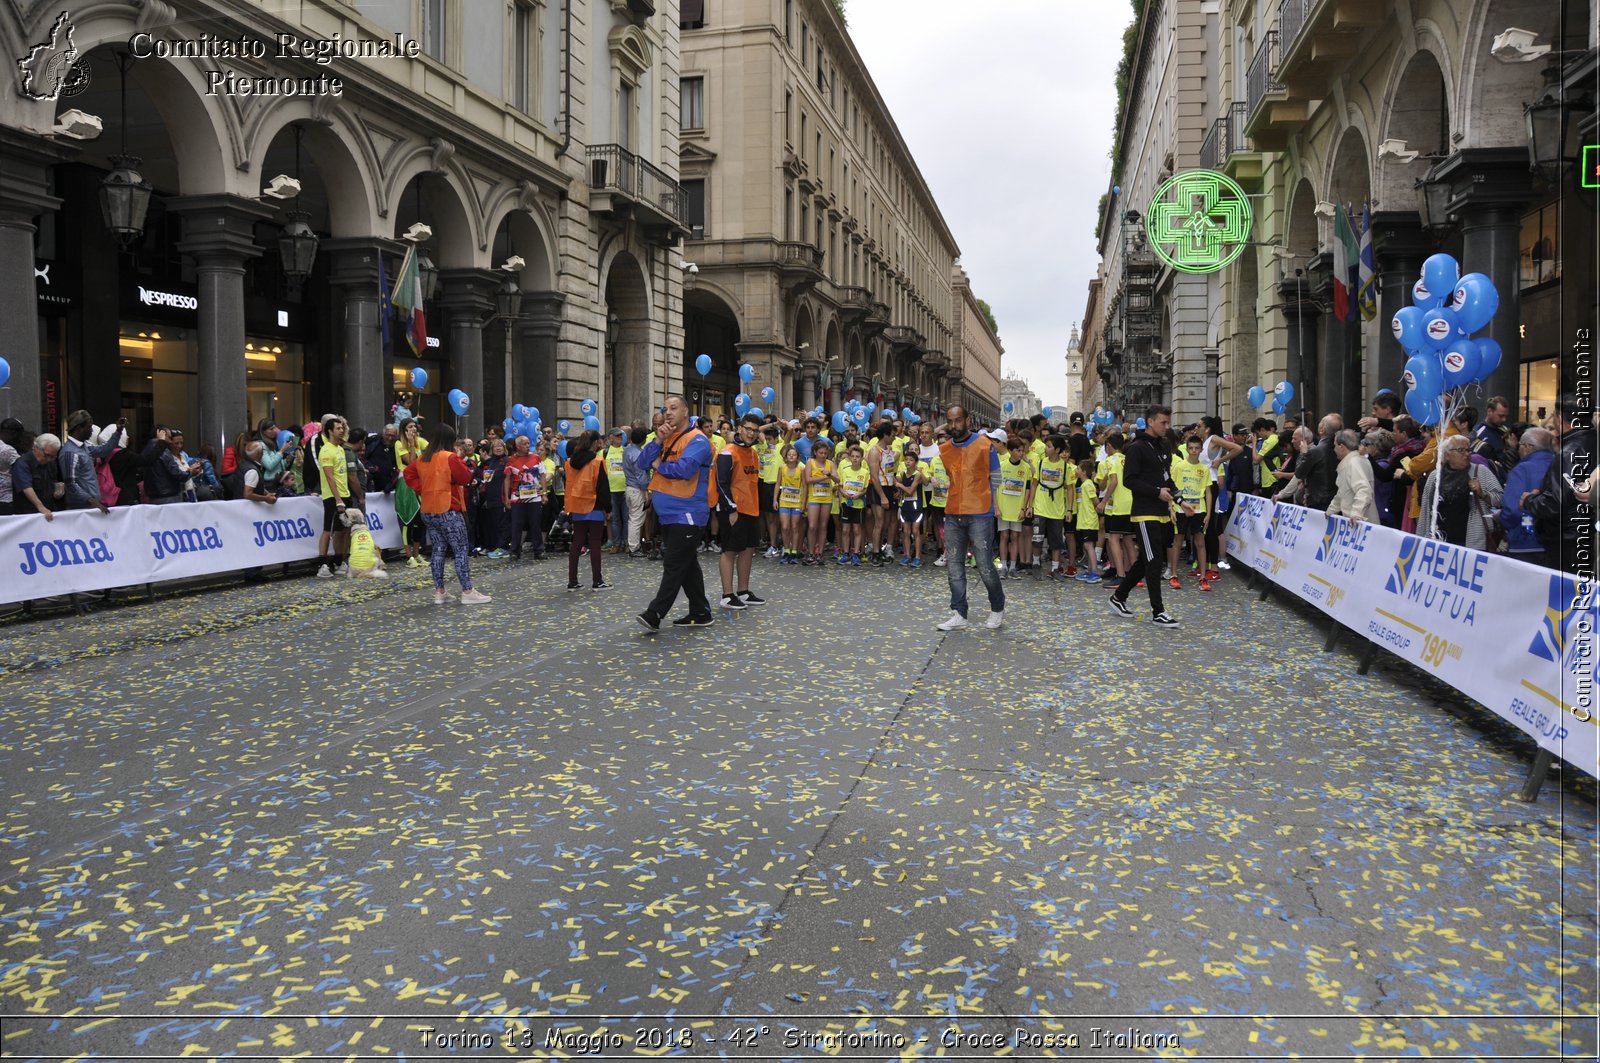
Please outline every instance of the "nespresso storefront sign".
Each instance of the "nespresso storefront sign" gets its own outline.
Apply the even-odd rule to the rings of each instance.
[[[148,288],[141,285],[137,289],[137,300],[143,306],[167,307],[181,310],[198,311],[198,300],[196,296]]]

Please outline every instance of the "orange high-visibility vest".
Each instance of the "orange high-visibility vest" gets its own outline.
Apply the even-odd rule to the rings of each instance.
[[[994,508],[990,477],[992,442],[988,437],[981,435],[962,448],[949,441],[940,445],[940,452],[950,483],[945,512],[949,515],[971,515],[988,513]]]
[[[569,459],[565,465],[566,486],[565,503],[565,513],[579,515],[591,513],[597,508],[597,488],[600,472],[605,463],[601,458],[593,457],[581,470],[575,468]]]
[[[743,516],[759,516],[759,497],[757,490],[760,467],[760,461],[754,449],[734,442],[723,449],[731,455],[732,465],[732,497],[736,511]],[[708,487],[708,504],[713,510],[717,506],[720,494],[714,463]]]
[[[699,478],[677,479],[662,476],[659,472],[654,472],[648,490],[687,499],[694,497]],[[706,437],[696,428],[689,428],[663,444],[661,457],[664,463],[677,460],[688,446],[696,439]]]

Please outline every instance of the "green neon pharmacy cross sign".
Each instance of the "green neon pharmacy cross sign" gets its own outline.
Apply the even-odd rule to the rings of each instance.
[[[1249,201],[1241,187],[1222,173],[1198,169],[1176,174],[1160,186],[1150,203],[1146,217],[1150,242],[1158,256],[1175,270],[1192,273],[1209,273],[1223,268],[1236,259],[1246,245],[1252,221]]]

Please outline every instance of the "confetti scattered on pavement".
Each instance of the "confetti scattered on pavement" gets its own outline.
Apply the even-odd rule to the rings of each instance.
[[[937,634],[948,600],[941,570],[796,570],[758,561],[753,585],[771,604],[719,617],[712,629],[646,635],[630,618],[654,590],[654,566],[606,558],[616,591],[565,594],[562,564],[475,565],[491,607],[433,607],[423,575],[399,568],[389,585],[303,579],[0,627],[0,1050],[6,1058],[572,1056],[595,1044],[616,1054],[716,1057],[1219,1058],[1595,1055],[1596,819],[1593,779],[1554,779],[1531,806],[1514,798],[1529,750],[1495,720],[1394,661],[1358,677],[1351,649],[1324,654],[1309,614],[1224,580],[1215,593],[1169,592],[1177,631],[1115,617],[1098,588],[1008,580],[1005,628]],[[987,615],[975,578],[973,619]]]

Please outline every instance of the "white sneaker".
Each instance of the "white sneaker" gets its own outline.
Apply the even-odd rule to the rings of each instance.
[[[315,574],[315,578],[322,579],[332,579],[334,574],[327,564],[322,564]]]
[[[886,543],[882,548],[882,556],[886,558],[893,558],[895,555],[893,547]]]
[[[933,563],[935,567],[946,567],[947,563],[946,556],[941,553]]]
[[[770,559],[780,556],[779,552],[776,548],[770,547],[763,554],[764,558]]]
[[[1000,628],[1003,624],[1003,611],[992,611],[985,622],[986,629],[995,630]]]
[[[460,600],[462,605],[478,605],[491,603],[492,599],[490,596],[486,595],[474,588],[463,593]]]
[[[951,616],[945,621],[937,626],[937,630],[944,632],[954,631],[967,628],[969,625],[968,619],[953,611],[952,610]]]
[[[1225,559],[1217,562],[1215,567],[1221,571],[1231,571],[1232,565]]]
[[[433,603],[437,606],[441,606],[450,604],[454,601],[454,597],[446,591],[440,590],[435,590],[433,597]]]

